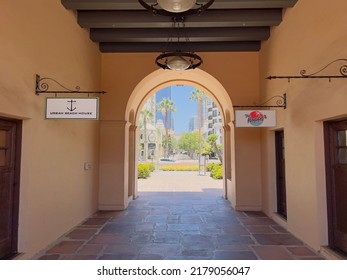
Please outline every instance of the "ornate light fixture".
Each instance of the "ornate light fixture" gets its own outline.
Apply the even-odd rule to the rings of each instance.
[[[142,0],[138,0],[141,5],[145,8],[150,11],[155,15],[174,16],[178,16],[183,17],[196,14],[199,14],[211,6],[215,0],[211,0],[207,1],[203,4],[197,3],[197,0],[158,0],[153,4],[148,4],[147,1]]]
[[[173,30],[177,32],[177,42],[173,42],[173,39],[169,37],[168,44],[172,44],[172,45],[176,44],[176,51],[172,52],[164,52],[157,57],[155,63],[160,67],[164,69],[174,70],[178,71],[185,70],[194,69],[200,66],[203,62],[201,57],[196,54],[192,52],[186,51],[181,50],[182,44],[180,40],[180,35],[179,33],[182,28],[183,31],[185,26],[184,23],[184,17],[180,18],[173,18]],[[186,46],[190,45],[189,44],[189,40],[186,36]]]

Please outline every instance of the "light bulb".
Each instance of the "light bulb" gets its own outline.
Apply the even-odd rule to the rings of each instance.
[[[190,63],[185,59],[181,56],[175,56],[175,57],[171,59],[171,60],[167,62],[167,65],[169,69],[179,71],[188,69],[190,67]]]
[[[170,12],[175,13],[179,13],[187,11],[193,8],[196,2],[196,0],[157,0],[157,2],[160,6],[163,9]]]

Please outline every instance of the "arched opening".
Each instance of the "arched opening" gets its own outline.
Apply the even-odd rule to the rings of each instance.
[[[158,70],[145,77],[135,88],[130,97],[127,105],[125,118],[127,122],[128,141],[128,157],[126,161],[128,165],[128,197],[137,198],[137,165],[138,161],[137,154],[137,125],[140,115],[141,109],[148,98],[159,90],[168,86],[177,85],[190,85],[205,92],[215,103],[220,111],[223,127],[223,183],[224,197],[233,202],[233,191],[235,188],[235,168],[234,143],[233,108],[229,95],[221,84],[213,77],[204,71],[195,69],[194,71],[186,71],[182,72]]]

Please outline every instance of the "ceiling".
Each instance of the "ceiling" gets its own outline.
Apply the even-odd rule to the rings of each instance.
[[[261,43],[270,37],[270,28],[281,23],[283,10],[294,6],[298,0],[215,0],[211,7],[199,15],[188,16],[185,21],[184,36],[181,30],[181,44],[188,44],[189,51],[202,52],[223,52],[260,51]],[[177,36],[172,26],[172,18],[153,14],[141,6],[137,0],[61,0],[66,9],[77,11],[77,23],[83,28],[89,28],[91,40],[99,43],[100,51],[105,53],[112,52],[163,52],[165,46],[165,51],[176,51],[178,47],[172,43],[168,44],[168,38],[174,37],[177,42]],[[207,0],[200,0],[199,3],[203,3]],[[154,1],[149,0],[148,4]]]

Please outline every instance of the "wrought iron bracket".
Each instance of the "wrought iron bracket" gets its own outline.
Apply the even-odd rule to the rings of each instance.
[[[104,94],[108,92],[102,91],[81,91],[79,86],[76,86],[74,90],[72,90],[64,86],[60,83],[54,79],[47,77],[41,78],[40,75],[36,74],[36,84],[35,93],[36,95],[40,95],[42,93],[55,93],[53,94],[62,93],[77,93],[96,94]],[[49,90],[50,85],[48,81],[52,82],[60,87],[65,90]]]
[[[300,75],[296,76],[269,76],[265,79],[271,80],[276,79],[288,79],[288,83],[292,79],[328,79],[330,83],[332,79],[336,79],[347,78],[347,59],[338,59],[331,62],[320,70],[310,74],[309,73],[308,75],[306,70],[302,70],[300,71]],[[340,73],[336,75],[320,75],[324,70],[328,68],[332,65],[339,62],[343,62],[344,64],[340,67],[339,71]]]
[[[252,105],[246,106],[248,105],[236,106],[232,106],[235,108],[281,108],[286,109],[287,107],[287,100],[286,93],[284,93],[283,96],[277,95],[272,97],[266,101],[258,105]],[[264,105],[266,104],[273,100],[276,99],[275,105]]]

